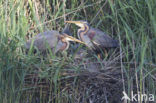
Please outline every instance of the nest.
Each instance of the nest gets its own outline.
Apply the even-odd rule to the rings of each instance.
[[[75,61],[65,67],[63,68],[68,68],[69,65],[78,66],[81,68],[79,71],[70,70],[66,69],[62,70],[58,73],[60,78],[54,79],[54,76],[50,78],[51,77],[47,78],[40,77],[40,75],[36,73],[29,74],[25,76],[25,88],[29,88],[26,90],[27,98],[31,95],[31,97],[33,93],[33,99],[32,101],[36,103],[41,102],[49,102],[54,103],[60,101],[58,102],[65,103],[104,103],[109,101],[110,103],[114,103],[121,102],[122,93],[123,89],[122,76],[120,65],[120,63],[109,61],[95,62],[92,58],[91,62],[90,59],[85,60],[87,61],[83,61],[84,63],[80,65],[78,65],[81,60]],[[102,63],[103,65],[100,64]],[[101,69],[96,69],[99,68]]]

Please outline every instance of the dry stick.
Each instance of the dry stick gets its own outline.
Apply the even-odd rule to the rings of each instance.
[[[34,2],[35,9],[35,13],[37,17],[38,20],[36,20],[40,23],[41,23],[39,13],[38,14],[39,11],[37,6],[37,2],[36,4],[35,0],[31,1]],[[41,28],[41,30],[42,30],[42,29]]]
[[[120,48],[120,59],[121,69],[122,79],[123,87],[123,91],[125,91],[125,86],[124,75],[123,70],[124,72],[123,68],[123,64],[122,59],[123,58],[121,52],[122,54],[121,42],[121,38],[119,34],[118,38],[119,36]],[[117,22],[118,28],[117,27],[118,32],[120,32],[119,27],[118,20],[117,18]],[[117,17],[117,12],[116,15]],[[125,100],[124,102],[126,102]]]
[[[144,67],[143,70],[145,70],[155,81],[156,79],[156,77],[153,75],[150,73],[153,72],[154,70],[154,69],[151,71],[150,72],[149,74],[149,70],[148,72]],[[145,77],[142,79],[145,79],[146,75]]]
[[[8,24],[7,21],[8,21],[8,11],[7,11],[8,10],[8,0],[5,1],[5,24],[6,25],[5,28],[6,30],[8,30]],[[6,35],[6,32],[5,35]],[[7,24],[6,23],[7,23]]]
[[[134,66],[135,66],[135,77],[136,77],[137,93],[139,93],[139,83],[138,83],[138,75],[137,75],[137,71],[136,70],[137,70],[137,65],[136,65],[137,63],[136,63],[136,60],[135,57],[134,57],[135,60],[134,62],[135,62]],[[134,52],[134,46],[133,46],[133,51],[132,52],[133,52],[133,55],[135,52]],[[134,45],[134,40],[132,41]],[[134,91],[132,90],[132,91]],[[132,88],[133,89],[133,88]]]
[[[120,46],[120,59],[121,69],[122,77],[123,87],[123,91],[125,91],[125,85],[124,78],[123,67],[122,58],[122,54],[121,56],[122,50],[121,45]],[[121,39],[119,34],[119,38],[120,44],[121,44]],[[123,101],[126,102],[127,103],[127,101]]]
[[[106,103],[110,103],[108,101],[108,98],[106,94],[107,92],[105,87],[104,89],[105,93],[104,91]]]
[[[94,78],[102,79],[105,80],[105,78],[97,77],[99,76],[103,76],[108,77],[119,82],[122,82],[122,80],[118,78],[113,77],[107,74],[99,72],[96,73],[98,73]],[[89,74],[83,72],[83,74],[75,74],[71,75],[70,73],[70,76],[63,78],[63,79],[68,78],[72,78],[76,77],[80,76],[78,77],[87,76],[91,73],[89,71]],[[61,80],[62,80],[62,79],[58,79]],[[68,73],[67,74],[68,76]]]
[[[73,66],[85,66],[91,64],[95,64],[95,65],[100,63],[98,62],[88,62],[90,63],[77,64],[70,64]],[[121,62],[109,61],[105,62],[107,61],[103,61],[101,63],[105,64],[103,65],[107,64],[105,65],[109,64],[116,64],[120,63],[121,65]],[[122,64],[130,64],[139,65],[134,62],[122,62]],[[152,68],[156,68],[156,65],[152,64],[154,65],[147,63],[144,64],[147,65],[152,66]],[[151,77],[156,80],[156,77],[151,74],[150,75]],[[147,70],[144,71],[149,72]],[[123,56],[122,55],[122,57],[123,57]],[[111,62],[112,63],[110,63],[110,62]],[[154,71],[154,70],[153,69],[153,71]]]
[[[101,12],[103,8],[106,4],[108,0],[106,0],[102,7],[100,8],[95,16],[90,23],[91,25],[92,23],[96,18],[99,14],[100,12],[100,10]]]
[[[40,22],[40,18],[38,12],[38,8],[36,3],[35,0],[33,0],[35,8],[35,13],[39,22]]]

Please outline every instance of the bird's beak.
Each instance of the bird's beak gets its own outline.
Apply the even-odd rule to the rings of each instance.
[[[82,44],[86,44],[85,43],[71,36],[67,35],[66,34],[66,38],[65,36],[66,40],[70,41],[74,41]]]
[[[84,27],[83,23],[79,21],[64,21],[67,23],[71,23],[75,24],[80,27]]]
[[[76,24],[77,23],[81,23],[78,21],[64,21],[67,23],[72,23]]]

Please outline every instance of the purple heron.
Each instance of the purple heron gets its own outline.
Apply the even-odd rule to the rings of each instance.
[[[73,23],[80,27],[80,30],[79,28],[77,34],[79,39],[84,42],[85,42],[85,43],[89,48],[98,52],[101,52],[101,49],[104,50],[104,51],[107,55],[106,49],[109,48],[114,48],[119,47],[118,41],[112,38],[108,35],[102,31],[98,29],[94,28],[91,27],[87,21],[82,21],[83,20],[79,21],[66,21],[66,23]]]
[[[57,32],[59,31],[52,30],[51,31],[47,31],[42,33],[37,34],[35,37],[27,41],[25,45],[26,49],[30,49],[31,45],[32,45],[38,49],[39,51],[43,52],[47,50],[49,46],[55,54],[56,53],[59,51],[61,51],[62,52],[67,50],[68,49],[70,44],[69,41],[73,41],[85,44],[83,42],[71,36],[70,36],[64,32],[62,33]]]

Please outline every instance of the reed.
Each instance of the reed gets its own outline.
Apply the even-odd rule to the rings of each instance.
[[[31,49],[27,55],[24,46],[25,41],[40,32],[53,29],[56,30],[61,31],[64,26],[64,20],[87,20],[91,25],[104,31],[113,37],[119,40],[120,44],[120,53],[118,63],[119,68],[115,65],[110,67],[122,72],[119,76],[121,76],[122,84],[121,92],[117,92],[119,95],[124,90],[130,94],[132,90],[143,93],[147,93],[156,95],[156,57],[156,11],[156,0],[122,0],[124,1],[116,0],[80,0],[82,1],[74,0],[65,0],[63,1],[57,0],[2,0],[0,2],[0,78],[0,103],[15,102],[19,102],[23,103],[28,102],[43,103],[47,102],[62,103],[77,103],[81,102],[86,103],[90,100],[90,91],[96,95],[98,88],[94,87],[94,82],[86,82],[91,78],[94,80],[95,78],[89,76],[95,74],[85,74],[81,75],[81,71],[80,67],[82,67],[83,63],[86,59],[85,57],[79,64],[74,64],[73,54],[77,51],[76,47],[72,44],[70,49],[68,51],[68,61],[60,55],[58,56],[49,53],[46,58],[39,54],[32,54]],[[92,55],[89,59],[92,59],[100,64],[103,71],[110,70],[98,59],[96,55]],[[115,62],[113,58],[105,58],[108,66]],[[76,38],[77,26],[72,25],[71,30]],[[102,102],[106,102],[107,99],[100,99],[104,101],[99,101],[95,98],[91,101]],[[103,86],[99,81],[94,81],[97,84]],[[111,76],[111,70],[108,76]],[[84,88],[85,92],[81,89]],[[80,48],[84,48],[81,45]],[[89,83],[93,83],[93,85],[89,84]],[[89,88],[88,85],[91,85]]]

